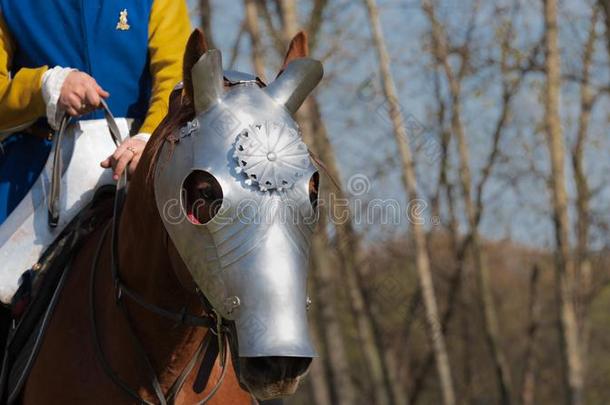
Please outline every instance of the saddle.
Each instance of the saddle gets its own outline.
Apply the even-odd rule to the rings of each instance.
[[[103,222],[113,215],[112,204],[116,190],[108,178],[110,174],[91,164],[92,159],[101,159],[109,154],[120,141],[123,133],[104,102],[105,123],[111,136],[99,136],[94,130],[101,127],[98,121],[79,123],[80,133],[77,129],[70,138],[65,136],[70,118],[65,116],[55,137],[53,150],[44,170],[34,187],[0,229],[0,255],[5,266],[0,274],[0,300],[6,303],[10,300],[12,322],[7,337],[0,376],[0,399],[3,404],[17,401],[22,388],[36,357],[48,324],[69,273],[72,258],[84,239]],[[87,125],[94,131],[84,131]]]
[[[80,121],[68,127],[66,119],[61,131],[55,134],[53,148],[42,172],[32,188],[0,227],[0,262],[3,266],[0,270],[0,301],[5,304],[10,304],[19,284],[19,280],[24,271],[39,265],[37,261],[43,253],[60,235],[64,229],[92,199],[95,191],[102,186],[114,184],[111,171],[101,168],[98,163],[114,152],[116,145],[108,134],[112,125],[120,140],[128,136],[132,121],[124,118],[110,119],[109,110],[107,119]]]
[[[11,404],[18,401],[25,382],[38,353],[45,332],[70,271],[72,258],[88,235],[112,216],[112,203],[116,189],[112,186],[104,186],[96,191],[92,201],[68,224],[57,239],[45,251],[38,262],[39,266],[36,270],[28,270],[22,277],[22,281],[11,306],[13,322],[10,328],[5,348],[0,377],[0,403]]]

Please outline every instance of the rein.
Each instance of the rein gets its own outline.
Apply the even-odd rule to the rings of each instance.
[[[115,296],[115,303],[119,308],[126,320],[133,345],[145,364],[151,385],[160,405],[167,405],[173,401],[197,363],[201,360],[201,366],[197,376],[196,384],[203,391],[211,374],[215,362],[220,353],[222,371],[220,377],[208,395],[194,405],[206,404],[216,393],[224,380],[227,369],[227,347],[225,333],[227,329],[222,324],[222,319],[217,315],[199,316],[187,313],[186,307],[178,313],[158,306],[145,300],[141,295],[127,287],[120,278],[118,263],[118,231],[119,221],[126,195],[127,171],[125,170],[117,183],[113,206],[113,214],[111,222],[105,226],[93,259],[89,285],[90,291],[89,300],[90,318],[96,356],[106,374],[112,382],[128,395],[142,404],[155,405],[144,399],[112,369],[102,347],[97,324],[95,298],[95,278],[101,254],[109,229],[111,230],[111,273]],[[167,397],[164,393],[153,366],[144,348],[133,327],[132,321],[123,298],[127,297],[145,309],[157,315],[186,326],[208,328],[207,332],[192,358],[169,389]],[[51,227],[57,226],[59,219],[59,204],[62,167],[60,145],[69,121],[69,116],[64,116],[55,143],[48,222]],[[113,116],[104,100],[101,103],[108,126],[110,135],[117,148],[121,141],[120,132]]]

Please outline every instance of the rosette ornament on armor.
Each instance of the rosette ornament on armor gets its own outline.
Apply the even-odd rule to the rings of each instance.
[[[306,98],[322,78],[323,70],[320,62],[304,57],[291,61],[277,78],[267,86],[243,73],[223,72],[220,51],[208,49],[191,70],[196,117],[174,136],[176,142],[164,144],[158,161],[169,163],[157,165],[155,172],[155,199],[165,227],[174,245],[199,288],[222,318],[234,323],[240,357],[263,357],[276,356],[312,358],[315,354],[307,323],[307,275],[312,234],[317,218],[314,214],[317,201],[317,173],[293,116]]]
[[[295,129],[278,122],[269,122],[267,123],[258,123],[243,131],[239,134],[235,143],[235,149],[234,156],[239,164],[236,168],[237,173],[244,173],[248,178],[244,181],[248,185],[257,184],[261,191],[274,190],[282,191],[284,189],[291,188],[309,167],[310,163],[308,149]]]

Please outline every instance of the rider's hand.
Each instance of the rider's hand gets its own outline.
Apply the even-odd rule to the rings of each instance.
[[[146,145],[146,141],[135,138],[129,138],[118,147],[114,153],[105,160],[100,163],[103,168],[113,168],[113,179],[117,181],[127,166],[128,168],[128,173],[133,174],[139,161],[143,150]]]
[[[78,116],[86,114],[96,109],[100,106],[101,98],[107,98],[110,94],[102,89],[92,77],[85,73],[78,71],[71,71],[68,75],[63,83],[58,101],[58,107],[64,110],[71,116]]]

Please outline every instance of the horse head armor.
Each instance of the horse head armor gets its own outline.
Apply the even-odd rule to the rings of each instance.
[[[316,224],[317,173],[293,115],[323,76],[321,62],[306,58],[292,60],[273,82],[266,86],[257,78],[240,72],[223,72],[220,51],[208,49],[193,67],[192,76],[196,117],[173,135],[174,142],[166,142],[161,151],[155,174],[155,198],[165,226],[173,243],[196,283],[221,317],[235,322],[240,357],[284,356],[311,357],[315,356],[307,326],[307,277],[311,235]]]

